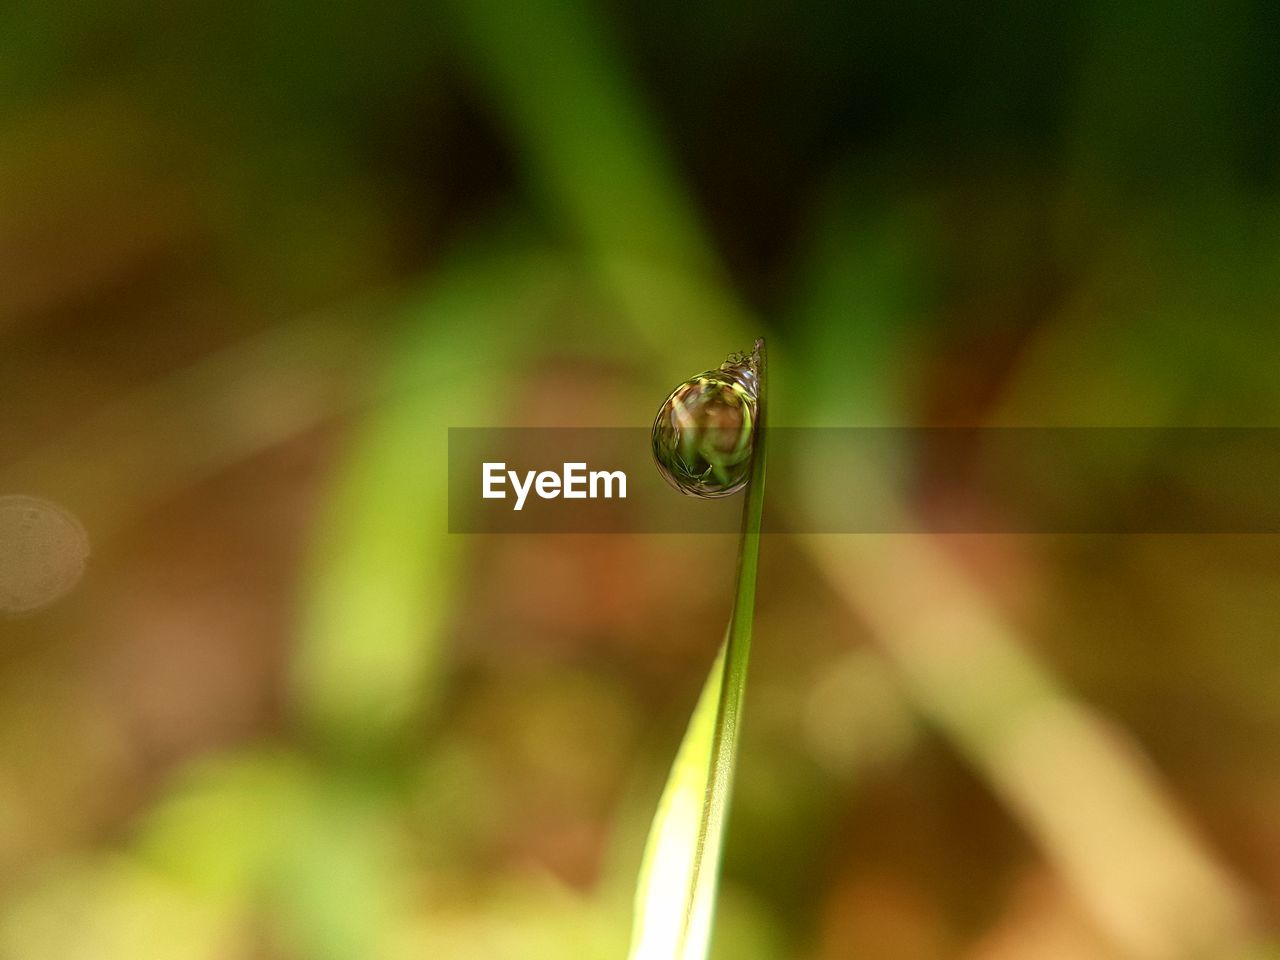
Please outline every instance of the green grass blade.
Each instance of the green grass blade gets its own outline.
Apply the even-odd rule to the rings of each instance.
[[[636,891],[631,960],[700,960],[707,955],[715,904],[719,863],[733,780],[741,714],[752,635],[765,478],[765,450],[766,372],[763,340],[756,346],[760,385],[756,445],[744,509],[733,610],[724,643],[712,667],[671,770],[647,842]]]
[[[516,371],[545,300],[560,284],[553,259],[520,248],[479,257],[469,252],[443,270],[431,289],[406,308],[406,322],[377,397],[335,478],[323,511],[302,595],[299,635],[291,676],[295,709],[306,728],[332,751],[350,757],[367,757],[391,745],[430,700],[440,671],[444,625],[459,565],[461,544],[447,532],[447,427],[488,422],[499,396],[492,386]]]

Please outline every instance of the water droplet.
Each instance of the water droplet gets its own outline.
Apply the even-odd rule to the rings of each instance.
[[[745,487],[750,477],[757,418],[758,390],[757,366],[753,356],[735,352],[717,370],[707,371],[683,383],[672,392],[658,412],[651,434],[653,454],[661,475],[674,488],[684,494],[704,498],[716,498],[732,495]]]
[[[32,612],[54,601],[70,590],[81,577],[89,550],[89,542],[83,527],[69,512],[51,502],[27,496],[0,495],[0,614],[20,614]]]

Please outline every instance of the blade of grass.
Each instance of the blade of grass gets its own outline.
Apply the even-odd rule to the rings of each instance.
[[[295,709],[305,727],[331,749],[350,758],[372,755],[393,744],[408,722],[425,712],[438,679],[444,629],[463,545],[447,533],[447,427],[487,422],[500,395],[492,387],[516,371],[538,316],[561,282],[554,260],[518,249],[508,255],[461,256],[412,310],[378,392],[379,402],[368,412],[336,477],[322,513],[301,600],[301,620],[292,676]]]
[[[534,0],[514,6],[502,0],[455,0],[447,6],[478,85],[491,91],[493,104],[525,146],[518,156],[532,185],[564,219],[608,295],[635,320],[627,341],[664,357],[671,328],[684,328],[679,342],[690,355],[715,355],[726,341],[725,330],[749,330],[751,321],[733,298],[724,295],[727,279],[663,142],[653,135],[643,94],[619,66],[623,59],[611,40],[605,19],[591,0]],[[707,323],[687,323],[689,317],[708,317]]]
[[[766,360],[763,341],[756,341],[756,359],[759,378],[759,407],[751,478],[746,491],[733,607],[724,642],[712,667],[671,770],[647,842],[636,891],[631,960],[699,960],[707,955],[718,883],[718,870],[733,779],[752,633],[765,479]]]

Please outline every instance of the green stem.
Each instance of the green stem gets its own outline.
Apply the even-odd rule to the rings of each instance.
[[[636,892],[636,912],[630,960],[702,960],[707,956],[718,880],[718,872],[732,786],[751,641],[764,498],[766,433],[765,428],[766,387],[765,350],[763,340],[756,343],[755,356],[759,382],[755,444],[743,516],[733,608],[724,643],[709,675],[674,762],[650,832]]]

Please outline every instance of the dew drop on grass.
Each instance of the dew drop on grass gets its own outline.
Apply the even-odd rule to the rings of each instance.
[[[734,353],[718,368],[695,376],[675,389],[661,407],[654,422],[651,437],[653,455],[662,476],[673,488],[687,495],[703,498],[717,498],[731,495],[743,489],[750,478],[758,404],[758,368],[754,355]]]

